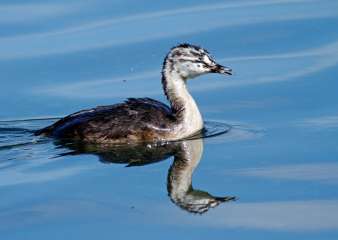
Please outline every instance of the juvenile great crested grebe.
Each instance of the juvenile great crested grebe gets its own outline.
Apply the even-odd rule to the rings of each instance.
[[[142,142],[165,141],[176,140],[186,138],[203,129],[203,120],[195,101],[189,93],[186,84],[186,80],[205,74],[210,73],[231,74],[231,69],[216,63],[215,61],[205,49],[191,44],[181,44],[172,48],[164,60],[162,71],[162,83],[165,94],[170,103],[170,107],[158,101],[148,98],[130,98],[123,103],[106,106],[101,106],[91,109],[79,111],[64,118],[45,128],[36,131],[35,134],[60,138],[80,140],[87,142],[102,143],[119,143]]]

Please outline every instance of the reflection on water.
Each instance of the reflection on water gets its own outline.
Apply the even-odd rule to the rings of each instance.
[[[168,181],[167,183],[169,196],[174,203],[187,211],[195,213],[204,213],[210,209],[219,205],[220,203],[228,201],[235,200],[235,197],[228,196],[222,197],[217,197],[212,195],[205,191],[192,188],[192,176],[195,169],[198,165],[201,159],[203,151],[203,139],[196,139],[198,140],[185,141],[178,143],[179,150],[175,153],[174,161],[169,170],[168,175]]]
[[[69,142],[55,141],[56,145],[65,147],[71,149],[71,152],[66,152],[63,156],[89,153],[97,155],[102,163],[112,163],[127,164],[127,167],[138,166],[142,166],[165,160],[173,156],[174,160],[168,171],[167,182],[167,188],[169,197],[176,205],[185,210],[192,213],[205,213],[211,208],[217,207],[220,203],[235,200],[235,197],[230,196],[220,197],[213,196],[206,191],[194,189],[192,185],[192,178],[194,170],[198,165],[202,157],[203,151],[203,138],[174,142],[169,142],[157,144],[140,144],[132,146],[116,146],[89,144]]]

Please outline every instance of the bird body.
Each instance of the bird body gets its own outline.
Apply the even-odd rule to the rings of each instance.
[[[212,73],[231,74],[231,69],[223,67],[215,62],[207,51],[199,47],[188,44],[181,44],[171,49],[164,61],[162,71],[162,83],[165,94],[170,104],[170,107],[156,100],[148,98],[130,98],[123,103],[106,106],[101,106],[94,108],[77,112],[67,116],[47,127],[36,131],[35,135],[41,135],[64,139],[72,139],[95,143],[108,143],[119,144],[141,142],[168,141],[182,139],[190,136],[203,129],[203,119],[196,103],[187,88],[187,80],[206,73]]]

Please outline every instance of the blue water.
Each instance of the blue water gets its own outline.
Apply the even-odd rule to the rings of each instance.
[[[48,1],[32,0],[2,0],[0,4],[0,70],[1,74],[0,121],[37,118],[42,120],[0,122],[0,239],[129,239],[133,238],[166,239],[226,239],[338,239],[338,234],[338,100],[337,96],[338,82],[338,1],[322,0],[171,1],[163,2],[156,1],[104,0],[89,1],[71,0]],[[112,163],[102,160],[102,152],[73,151],[51,140],[33,137],[27,129],[36,129],[54,122],[47,117],[59,117],[85,108],[119,102],[128,97],[151,97],[165,102],[160,83],[160,70],[163,59],[169,48],[180,42],[188,42],[200,45],[209,50],[218,61],[234,70],[234,76],[207,75],[189,82],[189,86],[206,120],[232,125],[231,130],[219,136],[187,142],[203,147],[201,158],[196,160],[192,187],[216,196],[235,196],[237,200],[222,203],[202,214],[192,213],[176,204],[168,195],[167,182],[168,170],[173,163],[173,153],[168,154],[167,159],[142,166],[126,167],[128,162]]]

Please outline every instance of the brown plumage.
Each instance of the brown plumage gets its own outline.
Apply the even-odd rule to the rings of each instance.
[[[167,178],[167,187],[168,195],[173,203],[182,209],[191,213],[202,214],[208,211],[209,209],[214,208],[223,203],[236,200],[236,197],[230,196],[215,196],[206,191],[194,188],[192,183],[193,179],[193,174],[201,159],[203,151],[203,141],[200,137],[199,139],[182,141],[146,144],[142,143],[138,144],[124,145],[98,144],[87,143],[80,141],[70,141],[58,140],[53,142],[59,147],[71,150],[67,152],[60,154],[61,156],[83,154],[93,154],[99,157],[99,160],[104,163],[127,164],[128,167],[141,166],[158,162],[173,157],[174,160],[168,171]]]
[[[170,134],[171,125],[174,123],[176,117],[169,107],[158,101],[148,98],[130,98],[123,103],[107,106],[99,106],[95,108],[81,111],[70,115],[56,122],[52,125],[37,131],[34,134],[67,139],[83,140],[88,142],[107,143],[147,142],[156,140],[160,141],[162,137]]]

